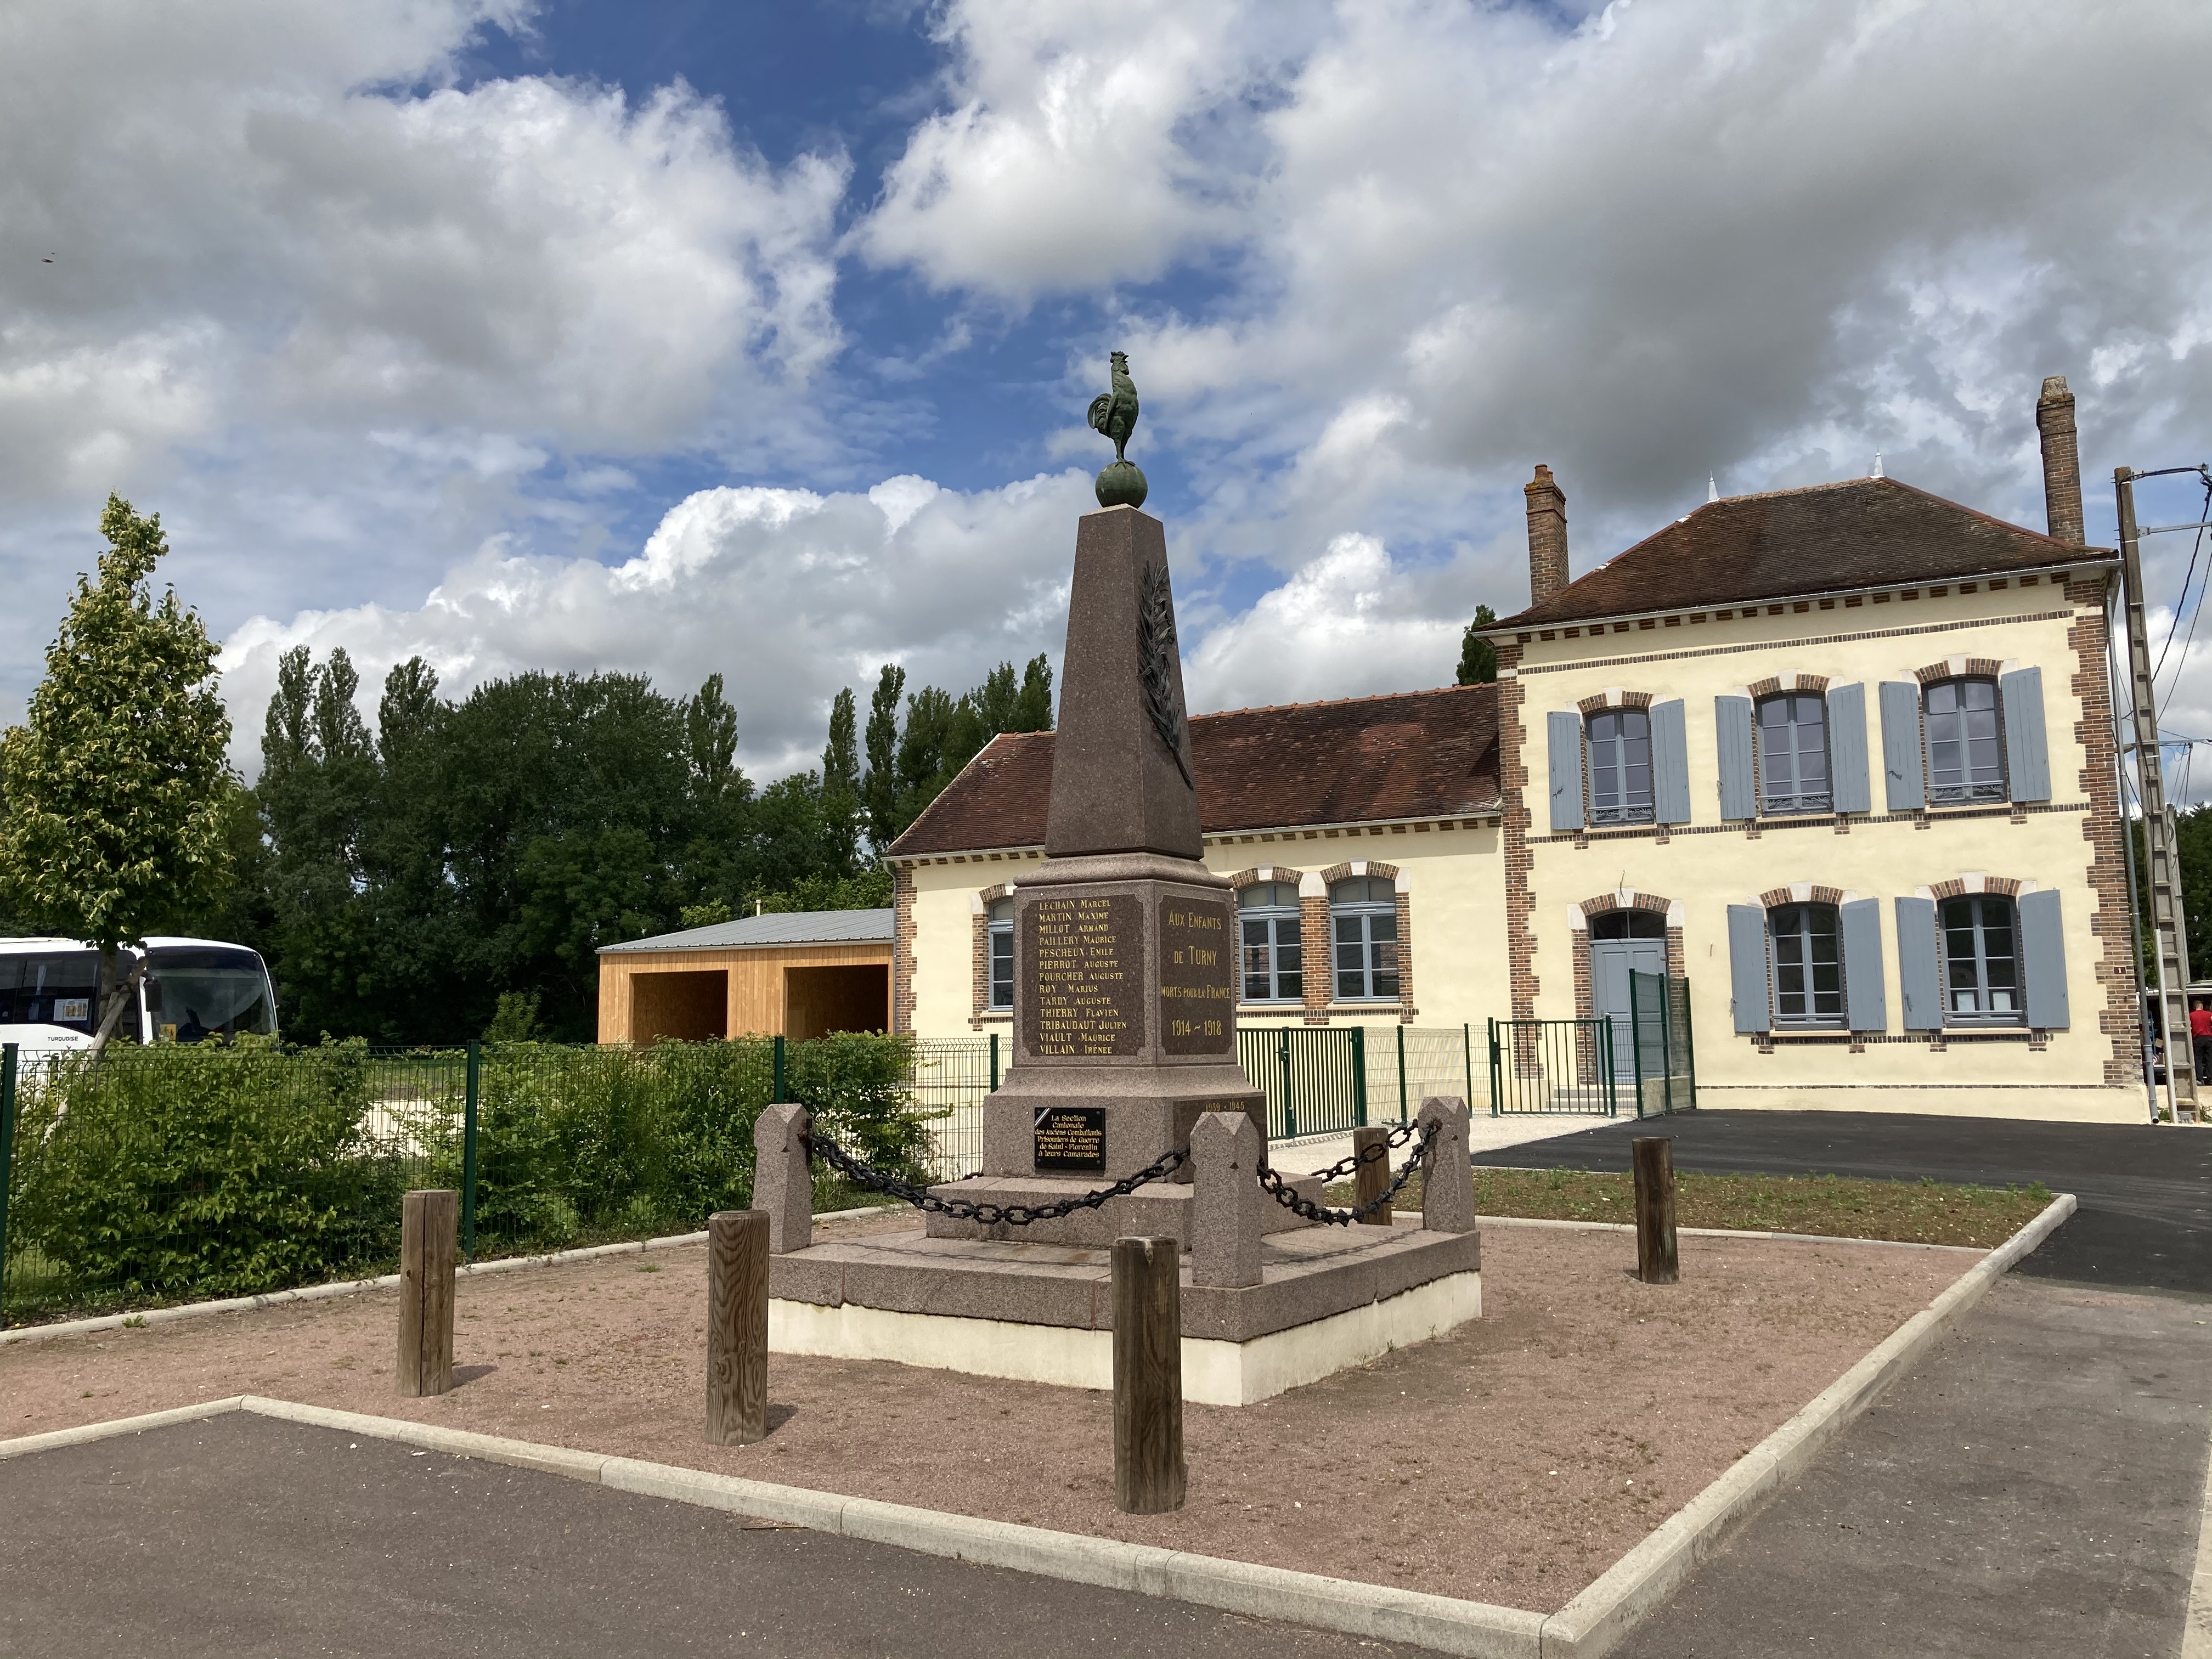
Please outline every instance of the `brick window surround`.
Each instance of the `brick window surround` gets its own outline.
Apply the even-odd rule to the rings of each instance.
[[[1012,1009],[993,1009],[989,1004],[988,909],[994,903],[1012,895],[1012,884],[1001,883],[982,889],[975,896],[971,909],[971,1012],[969,1024],[972,1030],[981,1030],[988,1023],[1012,1021]]]
[[[1298,1011],[1304,1024],[1326,1025],[1334,1018],[1348,1018],[1393,1010],[1401,1023],[1410,1023],[1415,1016],[1411,942],[1411,907],[1400,866],[1378,860],[1352,860],[1309,872],[1281,866],[1261,866],[1240,871],[1228,878],[1237,892],[1261,881],[1289,882],[1299,887],[1299,924],[1304,995]],[[1395,888],[1400,990],[1395,1005],[1387,1001],[1334,1002],[1334,939],[1328,892],[1332,883],[1361,875],[1389,879]],[[1241,998],[1241,958],[1239,964],[1239,1006],[1259,1018],[1279,1012],[1287,1018],[1292,1006],[1285,1003],[1245,1004]]]

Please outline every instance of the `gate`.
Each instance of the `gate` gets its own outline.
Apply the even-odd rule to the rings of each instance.
[[[1601,1018],[1568,1020],[1492,1020],[1488,1021],[1492,1114],[1578,1114],[1614,1115],[1618,1111],[1613,1021]]]
[[[1695,1109],[1695,1083],[1687,981],[1634,970],[1629,975],[1630,1019],[1637,1116],[1641,1117]]]
[[[1266,1093],[1270,1139],[1283,1139],[1349,1129],[1368,1123],[1364,1030],[1360,1027],[1238,1027],[1239,1059],[1246,1076]]]

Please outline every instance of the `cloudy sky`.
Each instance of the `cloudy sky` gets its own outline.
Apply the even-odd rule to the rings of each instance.
[[[1567,489],[1577,572],[1705,498],[1863,474],[1879,449],[1891,475],[2040,527],[2032,402],[2042,375],[2066,373],[2081,400],[2086,477],[2212,457],[2211,9],[2197,0],[1619,0],[1606,8],[1455,0],[817,0],[805,7],[685,0],[77,0],[0,9],[0,715],[17,715],[111,489],[164,515],[175,583],[219,635],[246,771],[280,651],[345,645],[373,693],[391,663],[420,652],[453,690],[520,668],[645,670],[672,692],[725,672],[757,775],[811,761],[833,695],[890,659],[955,690],[1060,642],[1073,523],[1108,452],[1081,419],[1114,347],[1128,351],[1146,412],[1133,450],[1171,535],[1194,706],[1227,707],[1448,683],[1472,607],[1526,603],[1521,483],[1545,460]],[[2212,735],[2212,632],[2169,663],[2173,730]],[[2179,598],[2190,538],[2158,543],[2154,595]],[[2148,522],[2197,518],[2198,494],[2179,483],[2145,503]],[[2111,490],[2091,485],[2092,539],[2111,538]]]

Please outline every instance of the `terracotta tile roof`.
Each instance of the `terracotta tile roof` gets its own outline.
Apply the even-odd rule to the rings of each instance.
[[[1497,773],[1497,687],[1483,684],[1326,702],[1252,708],[1194,717],[1189,726],[1203,830],[1208,835],[1267,829],[1494,813],[1502,805]],[[1040,845],[1044,839],[1054,740],[1048,732],[998,736],[945,789],[890,849],[896,857]]]
[[[1500,629],[1650,611],[1717,606],[1847,589],[1942,580],[2046,567],[2072,561],[2104,562],[2111,554],[2073,546],[1948,501],[1893,479],[1872,477],[1709,502],[1577,579],[1547,600],[1500,622]]]

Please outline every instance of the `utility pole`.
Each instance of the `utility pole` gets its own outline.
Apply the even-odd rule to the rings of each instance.
[[[2176,845],[2178,834],[2172,811],[2165,799],[2139,547],[2141,535],[2135,510],[2133,484],[2142,474],[2123,465],[2114,474],[2123,568],[2124,594],[2138,790],[2146,842],[2150,917],[2157,964],[2159,1024],[2166,1051],[2168,1096],[2175,1123],[2197,1115],[2197,1087],[2186,996],[2190,969]]]

